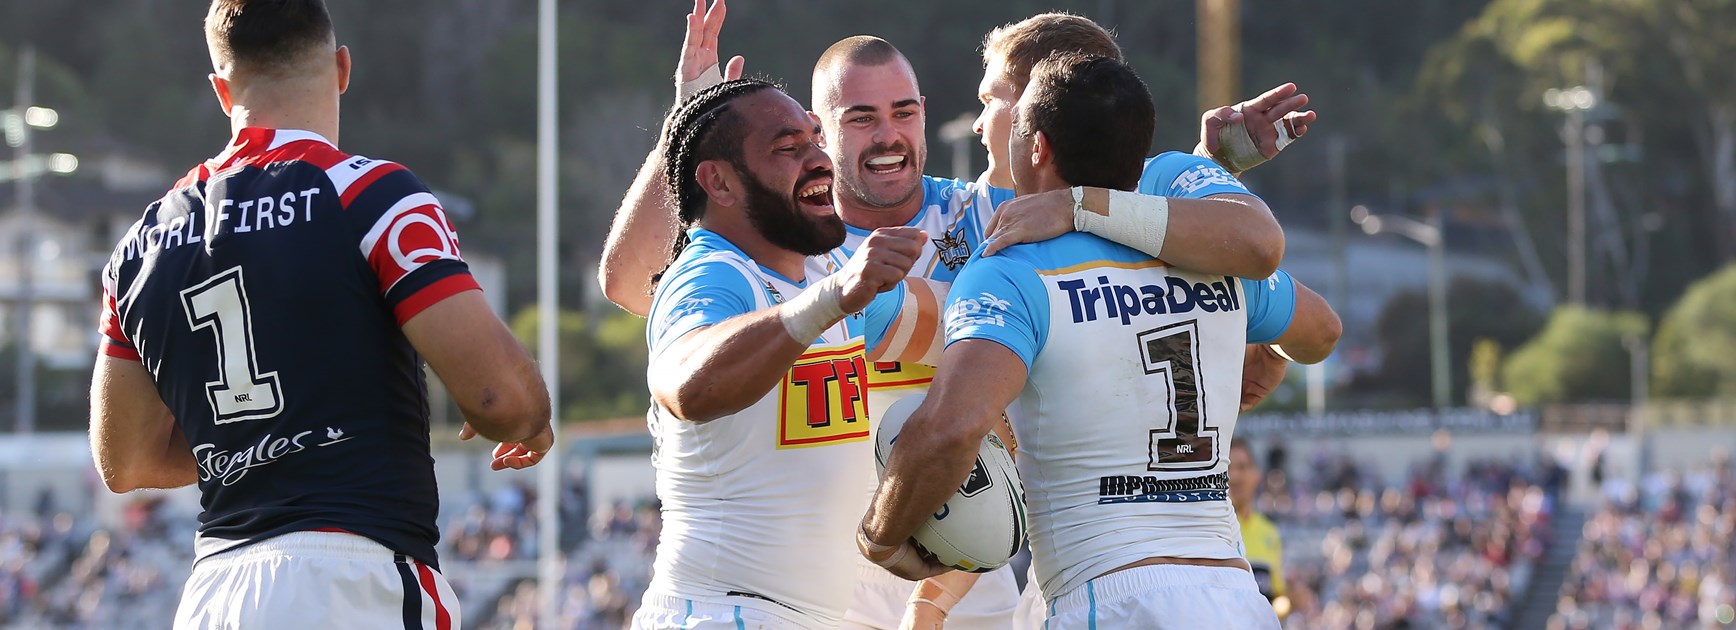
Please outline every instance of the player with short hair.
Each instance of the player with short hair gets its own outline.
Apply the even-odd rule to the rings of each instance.
[[[817,275],[806,269],[808,257],[830,251],[844,239],[844,227],[832,206],[833,165],[818,145],[820,129],[797,103],[772,84],[737,79],[698,92],[673,110],[661,140],[669,156],[664,176],[684,230],[674,260],[659,278],[647,332],[651,356],[647,379],[655,403],[647,419],[656,445],[652,456],[664,520],[652,581],[633,623],[635,628],[819,628],[839,625],[855,583],[850,531],[865,488],[872,483],[870,422],[866,406],[866,358],[899,307],[901,292],[876,297],[896,287],[918,255],[922,232],[909,226],[877,230],[837,273]]]
[[[1244,562],[1227,493],[1227,447],[1234,433],[1244,344],[1275,342],[1297,360],[1316,362],[1328,356],[1339,334],[1338,320],[1323,300],[1282,272],[1254,281],[1178,269],[1146,254],[1089,234],[1071,233],[1052,240],[1010,247],[998,255],[971,261],[952,286],[946,313],[947,345],[929,395],[907,422],[858,537],[863,556],[910,579],[945,570],[915,551],[910,536],[968,477],[982,438],[1016,398],[1021,406],[1012,423],[1021,440],[1018,462],[1030,521],[1030,541],[1052,628],[1123,628],[1278,627]],[[1127,195],[1151,170],[1141,162],[1152,135],[1153,105],[1144,84],[1124,63],[1110,59],[1064,53],[1037,64],[1014,112],[1009,165],[1019,194],[1099,185]]]
[[[454,594],[438,571],[436,518],[438,505],[422,359],[439,375],[468,420],[460,435],[499,439],[494,469],[536,464],[552,445],[549,398],[532,359],[488,307],[460,254],[458,238],[437,200],[411,172],[393,162],[352,155],[338,150],[339,96],[349,86],[349,49],[337,46],[329,14],[320,0],[215,0],[205,20],[215,94],[232,124],[232,141],[219,155],[195,167],[128,229],[103,271],[102,341],[92,384],[91,441],[96,465],[110,491],[199,484],[203,505],[194,566],[174,622],[176,628],[456,627],[461,620]]]
[[[1258,489],[1263,479],[1263,470],[1247,441],[1235,441],[1230,446],[1230,495],[1244,543],[1245,555],[1250,564],[1260,591],[1273,605],[1280,618],[1288,614],[1289,608],[1282,568],[1282,539],[1276,526],[1263,514],[1253,509]]]

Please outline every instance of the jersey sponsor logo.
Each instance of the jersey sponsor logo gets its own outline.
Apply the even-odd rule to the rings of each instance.
[[[813,348],[796,360],[780,386],[778,449],[785,449],[864,441],[869,437],[869,415],[867,409],[867,368],[863,341],[859,340],[847,345]]]
[[[1208,186],[1215,185],[1231,186],[1245,192],[1246,188],[1227,171],[1216,165],[1199,164],[1183,172],[1172,182],[1170,187],[1172,191],[1184,196],[1195,193]]]
[[[1228,473],[1218,473],[1213,475],[1181,479],[1162,479],[1156,476],[1124,475],[1111,475],[1100,478],[1099,504],[1142,503],[1189,503],[1227,500]]]
[[[868,385],[871,390],[890,389],[905,389],[926,387],[931,383],[936,373],[935,368],[917,363],[893,362],[873,362],[868,373]]]
[[[957,231],[943,233],[943,238],[931,239],[937,250],[936,257],[949,271],[956,271],[968,261],[971,253],[969,245],[962,237],[962,227]]]
[[[1196,283],[1170,276],[1163,285],[1153,284],[1135,286],[1110,282],[1107,276],[1097,276],[1097,286],[1089,287],[1084,279],[1061,280],[1056,282],[1056,287],[1067,292],[1073,323],[1082,323],[1103,320],[1118,320],[1121,325],[1130,325],[1133,318],[1143,314],[1183,314],[1198,310],[1206,312],[1230,312],[1241,308],[1240,299],[1233,287],[1235,280],[1229,277],[1210,283]]]
[[[948,307],[946,313],[946,322],[949,333],[959,328],[967,326],[993,326],[1002,327],[1006,326],[1005,319],[1011,306],[1010,302],[987,292],[981,292],[977,297],[971,298],[962,297],[954,300]]]
[[[204,443],[192,447],[201,483],[215,481],[224,486],[231,486],[247,476],[251,470],[276,463],[284,458],[310,449],[330,446],[353,439],[341,429],[327,426],[324,438],[315,437],[315,431],[302,431],[290,437],[278,437],[266,432],[257,443],[250,443],[237,450],[219,449],[216,444]]]

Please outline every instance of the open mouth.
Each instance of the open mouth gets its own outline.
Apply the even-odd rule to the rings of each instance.
[[[796,201],[805,206],[818,209],[822,208],[830,210],[833,205],[831,191],[832,181],[830,177],[820,177],[808,183],[798,190],[796,194]]]
[[[904,170],[908,162],[907,155],[883,155],[866,160],[864,164],[865,168],[869,173],[882,175],[899,173]]]

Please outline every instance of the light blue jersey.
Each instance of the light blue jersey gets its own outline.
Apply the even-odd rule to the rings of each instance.
[[[1227,497],[1228,448],[1237,417],[1245,345],[1272,341],[1288,328],[1295,306],[1295,286],[1285,272],[1257,281],[1179,271],[1138,251],[1089,234],[1073,233],[1048,241],[1011,247],[993,257],[972,260],[952,285],[945,317],[948,344],[968,339],[990,340],[1011,350],[1026,364],[1030,374],[1012,422],[1020,444],[1019,466],[1031,520],[1030,539],[1036,576],[1051,600],[1110,570],[1147,557],[1240,558],[1238,525]]]
[[[648,597],[678,598],[711,605],[750,608],[805,627],[835,627],[854,593],[856,561],[853,532],[868,502],[862,488],[874,482],[870,416],[867,409],[866,351],[879,341],[863,336],[872,319],[883,332],[901,302],[897,291],[882,294],[863,314],[848,317],[822,332],[775,387],[742,411],[705,422],[682,421],[656,403],[646,418],[654,441],[653,461],[664,523]],[[793,299],[820,276],[791,279],[761,266],[721,235],[695,228],[689,244],[656,287],[646,338],[654,359],[687,333]]]

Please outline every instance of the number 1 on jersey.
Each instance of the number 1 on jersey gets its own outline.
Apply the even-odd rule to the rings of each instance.
[[[1164,409],[1169,417],[1159,420],[1158,427],[1150,431],[1150,459],[1148,471],[1181,471],[1210,469],[1218,463],[1218,430],[1204,416],[1203,388],[1200,383],[1200,368],[1197,343],[1197,322],[1191,320],[1142,332],[1137,337],[1146,375],[1160,375],[1167,385],[1168,399]]]
[[[194,331],[210,327],[216,336],[218,380],[206,384],[207,398],[212,407],[216,424],[274,417],[283,410],[282,397],[277,372],[260,373],[253,345],[253,332],[242,268],[234,267],[181,292],[188,323]]]

